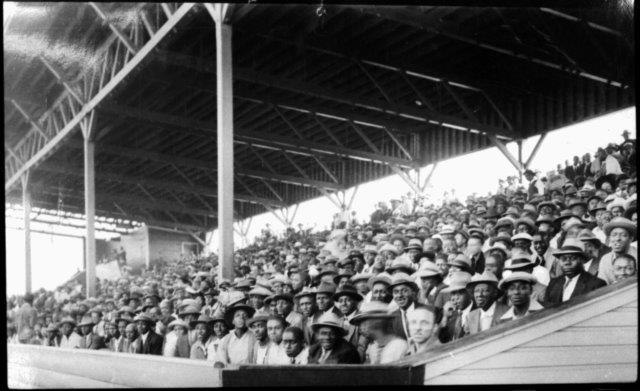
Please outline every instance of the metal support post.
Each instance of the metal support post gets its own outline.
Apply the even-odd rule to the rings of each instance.
[[[218,223],[220,267],[218,271],[218,279],[226,278],[233,279],[234,275],[233,262],[233,211],[234,185],[233,180],[234,176],[233,157],[233,101],[232,48],[232,28],[230,24],[224,22],[229,6],[225,4],[206,4],[206,8],[215,21],[217,95],[217,146],[218,168],[217,172],[218,180]]]
[[[503,143],[497,139],[494,135],[486,133],[487,138],[489,138],[492,143],[498,148],[514,167],[520,172],[524,171],[523,167],[509,151]]]
[[[94,155],[94,142],[90,137],[84,137],[84,186],[85,204],[86,226],[85,254],[86,264],[86,297],[95,297],[96,293],[95,278],[96,257],[95,244],[95,178]]]
[[[522,155],[522,139],[518,140],[517,139],[518,155],[518,161],[521,168],[525,166],[523,166]],[[519,172],[519,183],[522,184],[523,176],[523,169],[520,169]]]
[[[529,168],[533,160],[537,154],[539,150],[539,149],[542,144],[548,133],[546,132],[541,135],[529,157],[525,163],[525,168]]]
[[[30,227],[31,203],[31,199],[28,184],[29,175],[27,171],[21,178],[23,194],[24,225],[25,249],[25,289],[26,293],[31,293],[32,289],[32,279],[31,256],[31,231]]]

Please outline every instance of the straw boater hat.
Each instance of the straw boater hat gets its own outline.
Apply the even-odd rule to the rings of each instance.
[[[369,319],[391,319],[395,316],[389,312],[389,309],[387,304],[377,301],[370,301],[362,304],[360,308],[360,313],[353,317],[349,322],[353,325],[359,325],[363,321]]]
[[[579,232],[578,238],[580,241],[585,242],[589,241],[594,242],[598,242],[596,243],[602,244],[602,243],[598,237],[590,230],[586,228]]]
[[[386,251],[392,252],[397,255],[399,254],[399,250],[393,245],[389,243],[386,243],[380,248],[379,253],[382,253]]]
[[[227,301],[225,304],[228,306],[232,306],[238,303],[246,301],[247,298],[243,292],[237,291],[231,291],[228,296]]]
[[[304,287],[301,291],[294,296],[295,299],[299,299],[303,297],[308,296],[315,297],[317,291],[316,288],[314,288]]]
[[[339,274],[337,270],[334,266],[330,265],[326,265],[328,266],[323,266],[320,272],[319,274],[318,272],[318,278],[321,278],[326,275],[333,275],[334,277],[338,275]]]
[[[532,254],[518,248],[515,248],[511,255],[511,258],[506,260],[504,268],[506,270],[516,270],[524,268],[535,265]]]
[[[608,223],[604,225],[604,231],[607,236],[611,234],[609,233],[615,228],[622,228],[628,231],[632,238],[636,233],[637,227],[635,223],[628,219],[623,217],[615,217]]]
[[[471,262],[469,258],[465,255],[462,253],[458,253],[456,257],[449,262],[447,263],[451,266],[456,266],[461,268],[464,270],[471,270]]]
[[[375,245],[371,244],[366,244],[364,248],[363,253],[368,253],[366,252],[377,254],[378,252],[377,248]]]
[[[253,289],[248,292],[249,297],[250,296],[256,296],[267,297],[273,294],[273,292],[261,286],[256,285]]]
[[[403,257],[399,257],[395,259],[394,259],[391,264],[387,269],[388,272],[391,273],[395,272],[397,270],[410,274],[414,272],[414,270],[412,266],[412,262],[408,259]]]
[[[322,281],[317,288],[316,293],[317,294],[327,294],[331,296],[336,293],[337,286],[333,283]]]
[[[225,312],[224,315],[225,320],[227,324],[233,324],[232,320],[235,315],[235,311],[236,312],[240,310],[245,310],[247,313],[249,318],[251,318],[255,312],[254,308],[250,306],[245,304],[241,304],[237,303],[237,304],[228,307]]]
[[[415,239],[411,239],[408,244],[404,249],[405,252],[414,249],[422,251],[422,241],[419,239],[413,238]]]
[[[451,275],[450,282],[448,287],[441,290],[441,292],[445,293],[449,293],[461,290],[466,289],[468,283],[471,282],[472,277],[470,273],[460,271],[459,272],[455,272]]]
[[[363,300],[363,297],[359,294],[354,286],[350,284],[345,284],[341,289],[337,290],[333,297],[333,300],[336,301],[342,296],[348,296],[358,302]]]
[[[350,281],[355,284],[356,283],[360,281],[368,281],[372,276],[372,274],[368,273],[358,273],[351,277]]]
[[[587,258],[587,254],[585,252],[585,248],[583,242],[580,240],[571,238],[565,240],[561,248],[553,252],[553,256],[558,257],[562,255],[569,254],[576,254],[582,256],[583,258]]]
[[[312,330],[315,332],[321,327],[331,327],[337,332],[339,336],[343,336],[348,332],[343,327],[343,321],[332,311],[328,311],[320,316],[311,326]]]
[[[91,317],[89,316],[83,316],[79,324],[78,323],[78,327],[87,326],[93,326],[94,324]]]
[[[436,265],[435,263],[428,261],[426,261],[415,274],[415,277],[422,278],[427,278],[437,276],[442,278],[443,277],[440,270]]]
[[[511,237],[512,242],[514,242],[517,240],[525,240],[531,242],[533,241],[533,237],[530,234],[522,232]]]
[[[181,317],[192,314],[200,314],[200,309],[196,306],[192,305],[188,305],[182,309],[179,313],[180,318]]]
[[[509,284],[516,281],[522,281],[527,282],[532,285],[535,285],[537,282],[537,278],[530,273],[519,271],[514,271],[504,278],[499,282],[498,287],[501,290],[506,290]]]
[[[391,277],[388,273],[384,272],[376,275],[375,275],[369,279],[368,284],[371,289],[375,283],[383,283],[387,285],[388,287],[391,283]]]
[[[261,322],[265,322],[265,323],[269,320],[271,316],[268,314],[257,314],[251,318],[247,321],[247,326],[251,327],[254,323]]]
[[[391,280],[388,289],[391,290],[396,286],[401,285],[406,285],[415,291],[418,291],[419,289],[416,283],[413,278],[409,275],[403,272],[399,272],[391,276]]]
[[[154,323],[154,320],[150,317],[147,315],[143,313],[141,313],[134,318],[134,322],[141,322]]]
[[[284,300],[288,301],[292,303],[294,302],[294,296],[288,293],[281,293],[283,294],[279,294],[272,296],[271,300],[273,301]]]
[[[68,323],[72,325],[74,327],[77,325],[76,320],[69,316],[65,316],[59,323],[60,327],[66,323]]]
[[[340,273],[333,278],[334,283],[338,284],[339,280],[345,277],[349,279],[356,274],[355,273],[355,272],[348,270],[346,270],[341,273]]]
[[[499,281],[494,273],[486,269],[482,274],[475,274],[467,284],[467,288],[473,289],[477,284],[481,283],[494,284],[497,288]]]
[[[172,321],[167,325],[168,330],[173,330],[173,328],[177,326],[182,327],[187,330],[189,329],[189,326],[184,320],[180,319],[176,319]]]
[[[206,314],[202,314],[197,318],[199,319],[190,322],[190,326],[193,328],[199,323],[203,323],[206,325],[208,325],[211,321],[212,319],[208,316]]]

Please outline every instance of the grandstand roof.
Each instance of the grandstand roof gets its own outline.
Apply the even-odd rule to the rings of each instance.
[[[522,139],[635,104],[633,10],[623,1],[569,8],[409,7],[327,5],[324,9],[308,5],[234,5],[230,17],[233,28],[235,210],[238,220],[335,192],[376,179],[513,140]],[[131,218],[160,226],[206,231],[216,226],[216,96],[214,22],[199,4],[182,16],[183,3],[99,3],[98,8],[86,3],[27,3],[5,29],[4,69],[5,85],[5,192],[9,200],[20,200],[20,171],[29,168],[33,206],[74,212],[83,211],[83,140],[80,122],[72,123],[78,112],[96,107],[96,215],[117,218]],[[162,38],[155,50],[145,53],[147,43]],[[145,56],[132,72],[127,67],[143,52]],[[128,50],[117,35],[126,35],[132,47]]]

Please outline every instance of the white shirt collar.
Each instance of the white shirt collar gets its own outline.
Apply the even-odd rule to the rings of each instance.
[[[493,315],[495,311],[496,306],[496,302],[494,301],[490,307],[486,311],[481,308],[480,309],[480,313],[481,317],[493,317]]]

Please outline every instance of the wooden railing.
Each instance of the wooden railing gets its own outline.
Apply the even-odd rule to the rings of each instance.
[[[202,387],[237,386],[370,385],[392,385],[429,384],[431,380],[452,371],[463,369],[486,358],[493,357],[511,349],[527,344],[537,339],[580,323],[621,307],[623,316],[636,318],[627,329],[637,332],[637,277],[614,285],[605,287],[566,303],[546,309],[522,319],[503,324],[481,333],[466,337],[455,342],[435,347],[422,354],[387,365],[329,365],[281,366],[244,365],[221,369],[213,368],[213,362],[144,355],[137,355],[99,351],[63,349],[30,345],[8,345],[9,385],[19,387]],[[637,351],[637,338],[619,342],[620,347]],[[550,380],[542,373],[528,376],[536,384]],[[568,370],[565,377],[555,378],[560,382],[575,381]],[[566,348],[553,346],[551,350],[566,352]],[[627,371],[625,376],[630,376],[628,367],[634,363],[623,363]],[[601,381],[622,381],[614,376]],[[517,374],[520,369],[514,368],[509,370]]]

